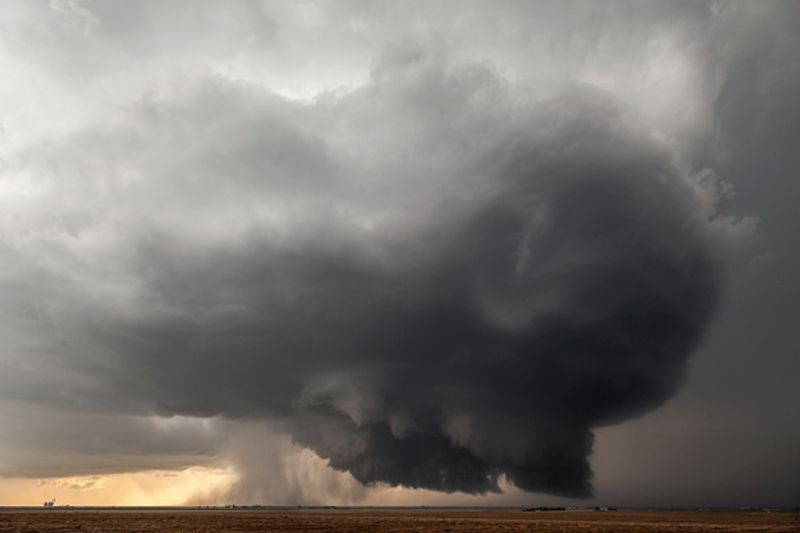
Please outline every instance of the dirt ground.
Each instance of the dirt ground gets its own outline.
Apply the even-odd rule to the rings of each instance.
[[[168,509],[156,510],[55,508],[38,510],[22,509],[0,511],[0,532],[55,532],[78,531],[82,533],[149,532],[315,531],[358,532],[378,531],[401,532],[470,532],[475,531],[508,532],[528,531],[548,533],[575,531],[608,532],[636,532],[653,531],[676,532],[756,532],[800,532],[800,512],[656,511],[562,511],[526,512],[515,510],[432,509],[340,510],[278,509],[249,510],[245,509]]]

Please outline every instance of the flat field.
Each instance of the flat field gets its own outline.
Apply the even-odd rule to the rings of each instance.
[[[525,512],[518,510],[484,509],[314,509],[280,508],[258,509],[144,509],[90,508],[17,509],[7,508],[0,511],[0,532],[150,532],[307,531],[328,531],[362,533],[373,531],[408,532],[525,532],[529,531],[548,533],[575,531],[608,532],[637,532],[654,531],[677,532],[800,532],[800,512],[666,511],[563,511]]]

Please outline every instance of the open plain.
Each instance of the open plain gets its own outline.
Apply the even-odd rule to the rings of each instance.
[[[575,531],[610,532],[637,532],[654,531],[677,532],[728,532],[800,532],[800,513],[788,511],[653,511],[636,510],[604,511],[580,510],[534,512],[517,510],[495,509],[315,509],[281,508],[255,509],[210,509],[176,508],[163,509],[75,508],[47,509],[5,508],[0,513],[0,532],[64,532],[68,531],[93,532],[156,532],[299,531],[330,531],[360,533],[371,531],[410,532],[462,532],[479,531],[502,532],[531,531],[549,533]]]

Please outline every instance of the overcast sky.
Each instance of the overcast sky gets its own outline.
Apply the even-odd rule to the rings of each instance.
[[[504,1],[143,1],[19,0],[0,5],[0,403],[0,504],[40,504],[45,498],[73,504],[210,504],[792,506],[800,505],[800,283],[800,182],[800,3],[771,1]]]

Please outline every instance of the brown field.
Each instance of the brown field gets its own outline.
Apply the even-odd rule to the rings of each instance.
[[[0,532],[141,532],[306,531],[366,532],[373,531],[408,532],[460,532],[481,531],[502,532],[533,531],[542,533],[576,531],[607,532],[635,532],[654,531],[677,532],[723,532],[727,531],[800,532],[800,512],[668,511],[563,511],[525,512],[517,510],[443,509],[282,509],[107,509],[55,508],[51,509],[7,509],[0,512]]]

